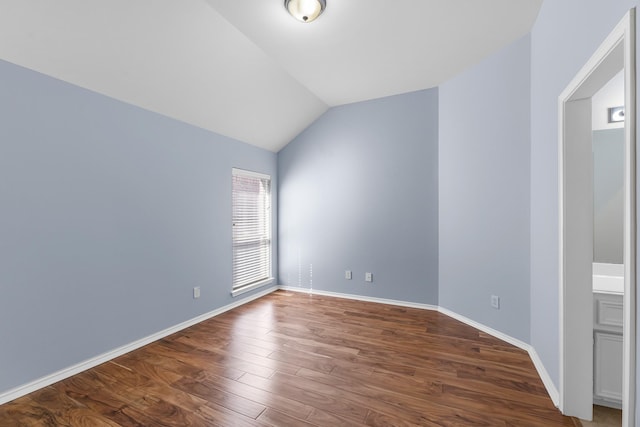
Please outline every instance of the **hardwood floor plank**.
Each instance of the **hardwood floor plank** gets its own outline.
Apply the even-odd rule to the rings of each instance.
[[[238,381],[232,381],[225,378],[214,376],[206,376],[212,382],[208,383],[213,387],[241,396],[260,404],[268,408],[272,408],[281,412],[284,412],[293,417],[299,419],[306,419],[314,408],[310,406],[285,397],[278,394],[263,390]]]
[[[405,394],[396,393],[384,387],[376,387],[361,381],[351,380],[339,382],[332,376],[308,370],[304,372],[300,372],[298,376],[306,379],[296,381],[296,383],[302,385],[306,383],[306,388],[312,388],[337,395],[344,399],[348,399],[370,408],[375,408],[375,412],[381,415],[369,414],[369,418],[378,420],[388,418],[397,420],[405,423],[422,425],[426,424],[437,423],[443,419],[454,419],[460,415],[457,407],[449,405],[441,398],[443,394],[442,387],[434,387],[415,397],[410,397]],[[482,422],[482,416],[474,412],[469,418],[474,418],[474,422]],[[311,378],[313,383],[305,382]],[[335,388],[339,391],[330,391]]]
[[[573,426],[572,419],[561,415],[553,405],[527,353],[438,312],[321,296],[278,291],[198,324],[82,373],[0,406],[0,426],[107,426],[233,426],[246,427],[283,426],[526,426],[535,427]]]
[[[156,352],[161,355],[172,357],[196,369],[200,368],[204,371],[209,371],[218,373],[230,368],[236,371],[247,372],[267,378],[271,376],[275,371],[274,369],[249,362],[237,357],[231,357],[213,347],[208,347],[208,350],[194,348],[190,346],[180,343],[162,343],[156,347],[150,349],[150,351]]]
[[[363,422],[368,412],[366,408],[358,405],[343,401],[332,396],[320,393],[313,389],[298,387],[291,383],[262,378],[251,374],[246,374],[238,381],[248,384],[266,391],[270,391],[294,400],[322,410],[351,420],[357,423]]]
[[[263,412],[257,420],[270,426],[277,427],[285,427],[289,426],[294,427],[300,426],[302,427],[309,426],[317,426],[301,419],[295,418],[282,412],[269,408]]]
[[[171,427],[196,426],[207,426],[207,421],[201,417],[193,410],[198,411],[202,405],[198,405],[189,410],[184,409],[182,406],[174,404],[158,396],[164,390],[160,389],[155,393],[144,393],[142,397],[132,404],[133,407],[155,421],[155,424]],[[170,390],[168,394],[174,394]],[[186,402],[183,399],[182,403]]]
[[[231,426],[238,427],[262,427],[266,425],[252,418],[247,417],[223,407],[214,404],[210,404],[202,407],[197,411],[198,415],[206,421],[208,427],[227,427]]]
[[[184,377],[195,378],[200,378],[204,375],[202,370],[197,370],[194,375],[185,375],[167,368],[160,364],[154,364],[149,360],[142,360],[134,358],[130,358],[126,360],[118,360],[119,364],[137,372],[152,380],[156,384],[163,386],[169,385],[179,380]]]
[[[70,410],[67,416],[70,421],[70,425],[74,427],[119,427],[122,425],[105,418],[89,409],[81,408]]]
[[[53,416],[48,411],[43,409],[27,395],[0,406],[0,425],[5,426],[10,426],[12,425],[22,427],[40,426],[45,427],[54,427],[57,425]]]
[[[463,406],[479,413],[485,413],[490,410],[494,418],[501,419],[507,422],[514,412],[522,414],[519,419],[528,421],[533,425],[540,423],[541,425],[560,422],[569,426],[573,424],[571,420],[554,413],[549,412],[548,408],[531,405],[527,402],[521,402],[508,398],[512,397],[506,394],[502,395],[493,395],[453,386],[446,383],[443,387],[443,400],[447,400],[451,406]]]
[[[174,388],[199,397],[209,402],[213,402],[218,405],[239,413],[247,417],[255,419],[264,411],[265,407],[248,399],[242,397],[219,389],[207,379],[201,381],[184,378],[173,384]]]
[[[396,417],[371,411],[368,415],[365,420],[365,424],[368,426],[377,427],[392,427],[419,426],[438,427],[443,425],[443,424],[427,421],[429,420],[424,420],[419,424],[408,422],[408,421],[399,419]]]
[[[331,372],[336,366],[336,360],[325,356],[314,355],[306,353],[296,352],[298,351],[290,349],[287,351],[278,351],[272,352],[269,356],[269,358],[283,363],[289,366],[296,366],[296,372],[292,372],[294,375],[300,367],[305,367],[323,372]]]
[[[332,413],[327,412],[317,408],[314,408],[307,418],[307,421],[312,424],[321,427],[327,426],[344,427],[357,427],[365,425],[359,422],[352,421],[348,419],[344,418]]]

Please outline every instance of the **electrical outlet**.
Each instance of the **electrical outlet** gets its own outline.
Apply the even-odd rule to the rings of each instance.
[[[193,298],[196,299],[200,298],[200,296],[201,292],[200,287],[194,287],[193,290]]]
[[[372,273],[368,272],[366,272],[365,275],[365,281],[368,282],[373,282],[373,277]]]
[[[352,279],[352,271],[348,270],[346,270],[345,273],[345,279],[350,280]]]
[[[491,306],[496,309],[500,309],[500,297],[495,295],[492,295],[491,298]]]

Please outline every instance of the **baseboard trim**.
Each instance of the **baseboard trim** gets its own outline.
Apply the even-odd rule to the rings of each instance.
[[[529,344],[475,321],[445,308],[441,307],[439,309],[440,312],[488,334],[493,336],[517,347],[528,353],[552,401],[557,408],[559,405],[559,393],[534,347]]]
[[[536,351],[531,345],[485,325],[470,319],[446,308],[434,305],[417,303],[372,297],[357,295],[294,287],[280,286],[281,290],[304,293],[348,299],[407,307],[437,311],[510,344],[523,350],[528,353],[552,401],[557,408],[559,405],[559,391],[555,386]]]
[[[0,394],[0,405],[11,401],[35,391],[99,365],[165,337],[269,294],[279,289],[287,291],[362,301],[435,311],[439,312],[524,350],[528,353],[552,401],[557,407],[559,403],[559,393],[537,353],[531,345],[445,308],[434,305],[358,295],[294,287],[281,286],[270,288],[240,300],[148,336],[51,374],[26,384],[22,385]]]
[[[559,407],[560,400],[559,391],[555,386],[542,361],[536,351],[534,347],[530,346],[529,345],[530,349],[528,351],[534,365],[552,401],[556,407]]]
[[[35,391],[99,365],[127,353],[201,322],[209,319],[280,289],[276,286],[240,300],[158,332],[138,340],[79,363],[23,385],[17,387],[0,394],[0,405],[11,401]]]
[[[409,302],[405,301],[388,299],[341,293],[304,288],[281,286],[280,289],[286,291],[305,293],[313,295],[327,296],[332,297],[355,300],[366,302],[371,302],[390,305],[400,306],[410,308],[414,308],[437,311],[439,307],[433,305]]]
[[[455,319],[472,327],[517,347],[526,351],[528,351],[530,345],[520,340],[480,323],[470,319],[453,311],[439,306],[439,312]]]

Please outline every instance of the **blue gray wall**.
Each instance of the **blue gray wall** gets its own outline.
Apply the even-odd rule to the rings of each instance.
[[[559,320],[558,185],[558,97],[607,36],[630,8],[638,5],[638,1],[624,0],[613,2],[605,0],[565,0],[544,2],[532,32],[531,103],[531,332],[531,342],[555,384],[559,386]]]
[[[594,207],[594,262],[619,264],[623,263],[624,196],[623,192],[624,186],[624,128],[597,130],[593,132],[593,155]]]
[[[0,301],[0,393],[231,303],[231,170],[234,166],[276,175],[276,155],[114,100],[13,65],[0,61]],[[191,298],[194,285],[202,287],[202,299]]]
[[[280,285],[430,304],[438,304],[438,89],[422,91],[332,108],[279,153],[279,233]],[[365,272],[373,272],[373,283],[364,283]],[[353,270],[353,280],[344,280],[344,270]]]
[[[440,306],[444,307],[525,342],[529,341],[529,306],[530,284],[529,274],[530,240],[529,232],[530,74],[530,37],[526,36],[440,86],[439,193],[440,197],[439,212],[440,227],[439,276]],[[500,296],[501,302],[499,311],[491,307],[491,295]]]

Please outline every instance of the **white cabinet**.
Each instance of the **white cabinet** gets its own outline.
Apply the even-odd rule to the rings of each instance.
[[[594,400],[596,399],[607,406],[614,404],[620,405],[622,397],[622,376],[623,340],[621,335],[599,332],[594,332],[594,367],[595,371],[594,386]]]
[[[623,374],[622,370],[623,362],[623,296],[619,294],[594,293],[594,403],[599,405],[617,408],[621,408]]]

